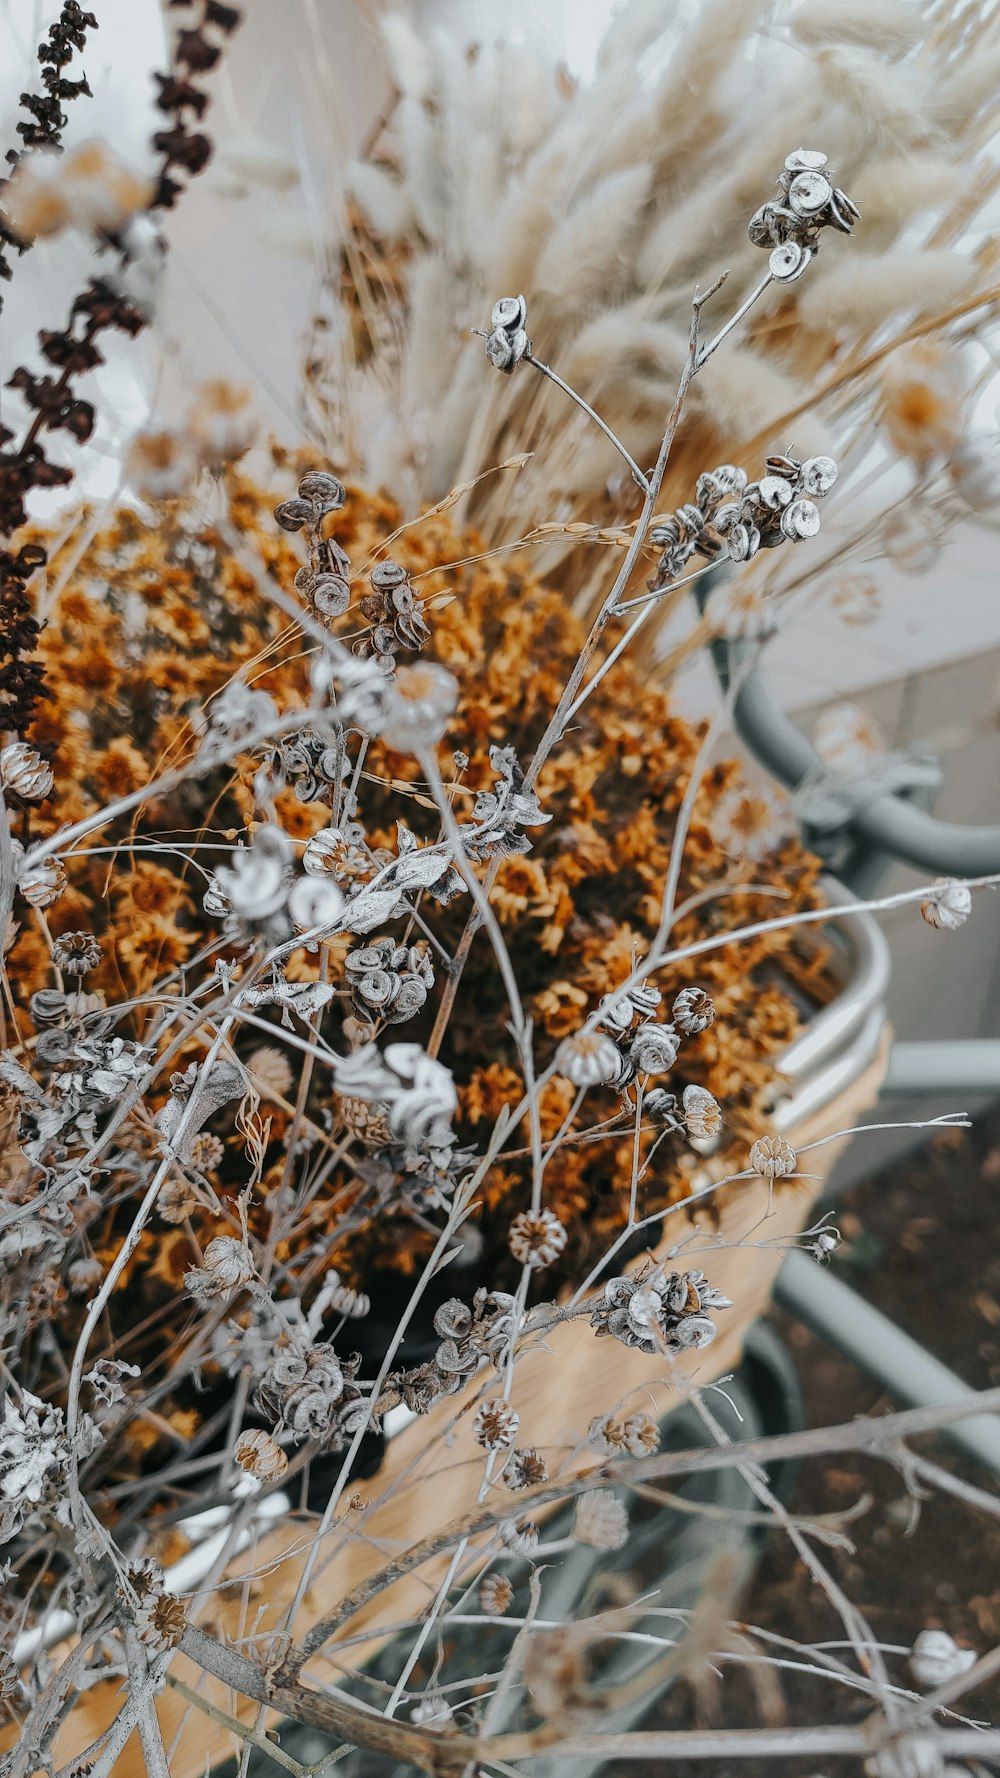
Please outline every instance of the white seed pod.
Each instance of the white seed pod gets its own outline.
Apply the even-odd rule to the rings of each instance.
[[[349,583],[338,574],[328,573],[316,576],[311,586],[311,603],[319,615],[326,620],[331,620],[342,615],[349,608],[351,595]]]
[[[639,1072],[649,1074],[666,1073],[675,1063],[681,1041],[671,1025],[647,1023],[638,1028],[632,1040],[629,1051],[630,1060]]]
[[[688,1135],[695,1140],[712,1140],[718,1137],[723,1127],[722,1112],[713,1095],[707,1089],[691,1084],[684,1089],[682,1101],[684,1120]]]
[[[576,1542],[599,1549],[612,1550],[621,1548],[628,1542],[629,1522],[627,1510],[615,1494],[608,1490],[596,1490],[581,1495],[575,1505],[573,1534]]]
[[[834,459],[826,455],[819,455],[808,459],[802,464],[800,475],[800,483],[805,494],[811,497],[824,497],[836,483],[839,473],[838,467]]]
[[[499,1527],[499,1538],[505,1548],[513,1554],[525,1556],[531,1554],[538,1545],[538,1528],[534,1521],[524,1514],[515,1519],[504,1521]]]
[[[948,468],[951,479],[958,492],[970,507],[977,513],[989,513],[1000,507],[1000,440],[993,438],[972,438],[963,442],[951,457]]]
[[[309,932],[332,927],[338,922],[345,905],[345,898],[339,888],[328,878],[306,875],[296,880],[290,891],[287,904],[289,916],[298,931]]]
[[[781,1135],[772,1134],[758,1138],[751,1147],[749,1153],[749,1168],[765,1178],[772,1179],[789,1176],[795,1172],[797,1164],[797,1153]]]
[[[514,1596],[513,1585],[505,1575],[492,1572],[484,1576],[480,1582],[478,1592],[480,1608],[485,1615],[493,1617],[502,1616],[509,1608]]]
[[[525,326],[527,315],[526,299],[523,294],[516,297],[502,297],[496,302],[491,313],[491,326],[509,332]]]
[[[909,1666],[918,1684],[927,1690],[931,1690],[966,1672],[974,1665],[977,1658],[975,1650],[961,1648],[946,1631],[929,1629],[921,1632],[916,1639],[909,1657]]]
[[[710,1027],[714,1022],[716,1014],[713,1002],[703,988],[693,985],[680,991],[673,1002],[672,1015],[674,1024],[686,1036],[697,1035]]]
[[[556,1051],[555,1065],[559,1073],[578,1087],[586,1087],[616,1082],[620,1077],[623,1057],[611,1038],[599,1030],[581,1032],[563,1040]]]
[[[537,1270],[551,1265],[567,1245],[567,1233],[565,1227],[552,1211],[543,1208],[537,1214],[529,1211],[517,1214],[509,1229],[508,1242],[511,1253],[517,1262]]]
[[[598,1005],[602,1023],[612,1029],[621,1032],[627,1031],[633,1022],[637,1008],[633,996],[625,992],[604,995]]]
[[[779,511],[791,502],[793,494],[792,486],[785,478],[774,475],[766,475],[760,479],[757,489],[758,497],[765,507],[772,511]]]
[[[24,858],[23,851],[16,842],[12,841],[12,847],[17,846],[22,855],[17,871],[17,887],[24,898],[31,906],[41,909],[46,909],[55,903],[67,887],[67,875],[61,861],[52,857],[33,862],[30,857]]]
[[[515,1444],[520,1423],[520,1416],[511,1405],[501,1398],[492,1398],[482,1403],[475,1417],[474,1430],[477,1442],[485,1449],[491,1451],[511,1448]]]
[[[14,742],[0,750],[0,786],[27,800],[40,801],[49,795],[53,787],[54,779],[51,767],[34,748],[22,742]]]
[[[962,926],[971,912],[972,902],[971,892],[965,883],[949,878],[939,878],[932,888],[928,896],[920,902],[920,913],[926,923],[938,929],[953,931]]]
[[[783,534],[792,541],[807,539],[816,536],[820,529],[821,520],[818,508],[811,499],[800,498],[793,501],[781,514],[780,525]]]
[[[785,159],[784,164],[785,170],[791,173],[808,172],[818,172],[828,164],[828,157],[820,151],[811,151],[800,148],[790,153]]]
[[[262,1430],[252,1430],[240,1433],[234,1448],[234,1459],[245,1472],[262,1481],[271,1480],[284,1473],[288,1466],[288,1457],[270,1434]]]
[[[833,186],[820,170],[802,170],[793,177],[788,188],[788,204],[798,216],[811,217],[823,210],[833,197]]]
[[[771,275],[780,282],[787,283],[794,281],[804,273],[812,257],[811,249],[792,240],[788,240],[774,248],[769,256],[768,264]]]

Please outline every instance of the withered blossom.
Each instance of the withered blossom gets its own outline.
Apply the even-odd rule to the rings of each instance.
[[[60,935],[54,943],[52,957],[54,967],[63,974],[75,978],[81,978],[97,968],[101,960],[101,947],[92,933],[85,931],[77,931]]]
[[[909,1665],[915,1679],[923,1689],[931,1691],[966,1672],[976,1663],[977,1655],[974,1649],[960,1647],[948,1632],[938,1629],[925,1629],[917,1636],[909,1656]]]
[[[787,1177],[795,1172],[797,1165],[797,1154],[785,1138],[776,1134],[769,1134],[758,1138],[750,1148],[748,1159],[750,1169],[765,1178],[772,1179]]]
[[[491,314],[491,331],[486,339],[486,353],[494,367],[509,375],[531,350],[526,330],[527,306],[523,294],[515,297],[502,297],[494,304]]]
[[[827,226],[850,235],[861,214],[858,208],[845,193],[834,185],[825,153],[799,148],[785,158],[784,169],[777,182],[781,193],[781,201],[769,201],[755,213],[748,226],[748,235],[753,244],[769,252],[768,266],[771,276],[781,282],[792,282],[802,275],[819,248],[819,232]]]
[[[287,1455],[269,1433],[262,1430],[251,1430],[239,1434],[234,1449],[234,1460],[246,1473],[262,1481],[272,1480],[284,1473],[288,1466]]]
[[[651,1355],[666,1350],[680,1351],[707,1346],[716,1338],[717,1329],[708,1311],[732,1307],[730,1299],[710,1285],[701,1270],[667,1274],[656,1268],[639,1274],[609,1279],[589,1318],[599,1337],[610,1336]]]
[[[722,1111],[713,1095],[706,1089],[694,1084],[690,1084],[684,1088],[682,1098],[684,1123],[690,1138],[699,1141],[713,1141],[721,1132],[723,1124]]]
[[[624,1060],[618,1047],[608,1035],[598,1029],[580,1032],[563,1040],[556,1053],[555,1061],[558,1071],[576,1087],[585,1088],[598,1085],[619,1083],[624,1078]]]
[[[454,677],[446,668],[435,662],[425,661],[398,668],[390,682],[381,733],[386,744],[400,752],[410,752],[433,746],[443,737],[458,700],[458,685]]]
[[[50,795],[54,784],[54,776],[50,764],[40,756],[36,749],[22,742],[14,742],[0,749],[0,787],[30,801],[40,801]]]
[[[514,1555],[523,1556],[530,1556],[538,1545],[539,1539],[538,1527],[530,1517],[523,1515],[513,1519],[503,1521],[499,1528],[499,1538],[504,1548]]]
[[[971,912],[972,904],[971,892],[967,885],[953,878],[938,878],[928,894],[920,903],[920,913],[926,923],[938,929],[952,931],[956,930],[964,924]]]
[[[674,1000],[671,1014],[674,1025],[686,1036],[695,1036],[710,1028],[715,1021],[716,1013],[712,999],[700,986],[692,985],[680,991]]]
[[[546,1461],[534,1447],[515,1448],[505,1462],[501,1478],[505,1486],[515,1493],[548,1480],[548,1467]]]
[[[479,1584],[478,1595],[480,1608],[485,1615],[493,1617],[504,1615],[513,1601],[514,1591],[512,1583],[507,1576],[491,1571],[483,1577]]]
[[[568,1239],[565,1227],[553,1212],[544,1207],[537,1212],[527,1211],[519,1213],[510,1226],[508,1241],[511,1253],[516,1261],[533,1269],[544,1269],[553,1263],[564,1249]]]
[[[184,1276],[185,1287],[201,1301],[207,1304],[216,1298],[229,1295],[253,1279],[256,1272],[253,1256],[245,1242],[229,1236],[215,1236],[204,1250],[204,1266],[190,1269]]]
[[[482,1403],[475,1416],[474,1429],[477,1442],[488,1451],[507,1449],[515,1444],[520,1421],[520,1417],[514,1408],[502,1398],[490,1398]]]
[[[614,1550],[624,1547],[629,1538],[629,1517],[623,1502],[609,1490],[594,1489],[580,1496],[576,1502],[574,1511],[573,1534],[576,1542],[599,1549]]]

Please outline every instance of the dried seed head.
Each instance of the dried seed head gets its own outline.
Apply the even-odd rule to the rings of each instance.
[[[240,1433],[234,1448],[234,1460],[246,1473],[262,1481],[271,1480],[284,1473],[288,1466],[287,1455],[270,1434],[262,1430],[252,1430]]]
[[[57,902],[67,886],[67,875],[61,861],[53,857],[32,861],[30,854],[25,856],[19,841],[12,839],[11,844],[15,860],[18,889],[26,901],[33,907],[45,909]]]
[[[95,1257],[87,1257],[76,1260],[70,1265],[67,1275],[67,1280],[71,1295],[84,1297],[99,1287],[104,1275],[104,1269],[100,1261]]]
[[[97,967],[101,959],[101,949],[94,935],[84,930],[61,935],[54,943],[52,957],[54,966],[64,975],[81,978]]]
[[[796,1171],[797,1153],[781,1135],[772,1134],[760,1137],[752,1145],[749,1152],[749,1168],[765,1178],[772,1179],[789,1176]]]
[[[255,1269],[252,1254],[245,1243],[229,1236],[217,1236],[210,1241],[204,1252],[204,1267],[191,1269],[185,1276],[185,1285],[194,1294],[206,1300],[228,1294],[248,1282],[254,1275]]]
[[[971,912],[972,902],[971,893],[967,885],[953,878],[939,878],[926,898],[920,902],[920,913],[926,923],[938,929],[953,931],[962,926]]]
[[[513,297],[503,297],[494,304],[491,315],[491,331],[486,340],[486,353],[494,367],[509,375],[530,351],[530,343],[526,331],[527,310],[524,295]]]
[[[206,1132],[201,1132],[191,1142],[189,1153],[192,1165],[199,1173],[209,1173],[218,1169],[224,1159],[225,1149],[223,1142],[216,1135]]]
[[[200,1202],[196,1193],[186,1180],[178,1177],[167,1180],[161,1188],[157,1198],[156,1207],[159,1217],[168,1224],[180,1224],[194,1212]]]
[[[503,1398],[491,1398],[481,1405],[475,1417],[474,1429],[477,1442],[486,1450],[509,1449],[515,1442],[520,1422],[519,1414]]]
[[[489,1573],[481,1580],[478,1593],[480,1608],[486,1616],[502,1616],[509,1609],[514,1593],[513,1585],[507,1577],[498,1573]]]
[[[387,745],[402,753],[435,746],[444,734],[458,701],[458,683],[445,667],[433,661],[422,661],[399,667],[390,685],[385,719],[382,728],[382,737]]]
[[[885,554],[903,572],[916,575],[925,573],[935,566],[941,554],[941,536],[930,515],[925,511],[910,504],[899,508],[888,516],[881,529],[881,541]]]
[[[622,1069],[622,1056],[614,1042],[606,1033],[596,1029],[591,1031],[582,1031],[561,1041],[556,1053],[555,1064],[559,1072],[575,1086],[586,1087],[619,1081]],[[630,1022],[634,1010],[630,1008]]]
[[[635,1068],[641,1073],[652,1074],[665,1073],[674,1065],[679,1048],[679,1038],[672,1025],[647,1023],[638,1028],[629,1047],[629,1058]]]
[[[521,1516],[516,1519],[505,1521],[499,1526],[499,1538],[504,1547],[513,1554],[525,1556],[531,1554],[538,1544],[538,1528],[534,1521],[526,1516]]]
[[[544,1209],[537,1213],[521,1212],[511,1224],[508,1240],[511,1253],[518,1263],[536,1269],[542,1269],[552,1264],[566,1246],[567,1233],[563,1225],[551,1211]]]
[[[157,1652],[178,1647],[188,1627],[184,1602],[166,1591],[146,1598],[140,1605],[135,1614],[135,1627],[140,1640],[144,1645]]]
[[[960,1647],[948,1633],[942,1630],[927,1629],[921,1632],[916,1639],[909,1657],[909,1666],[918,1684],[927,1690],[931,1690],[966,1672],[974,1665],[977,1658],[974,1650]]]
[[[255,1087],[262,1096],[274,1096],[285,1099],[289,1094],[292,1086],[292,1070],[284,1052],[275,1046],[264,1044],[257,1049],[248,1057],[247,1067]]]
[[[14,742],[0,749],[0,786],[27,800],[41,800],[49,795],[53,787],[54,779],[51,767],[34,748],[22,742]]]
[[[696,1085],[689,1085],[683,1091],[683,1112],[685,1125],[689,1136],[697,1141],[713,1140],[721,1134],[723,1123],[722,1112],[713,1095],[705,1089]]]
[[[714,1023],[716,1015],[714,1004],[707,992],[698,986],[689,986],[679,992],[673,1003],[672,1014],[673,1024],[686,1036],[698,1035]]]
[[[543,1482],[548,1478],[547,1464],[538,1451],[532,1447],[521,1449],[515,1449],[509,1457],[502,1473],[503,1483],[512,1491],[519,1491]]]
[[[573,1534],[577,1542],[599,1549],[612,1550],[622,1548],[628,1540],[629,1530],[628,1514],[622,1502],[610,1490],[597,1490],[584,1494],[576,1501]]]

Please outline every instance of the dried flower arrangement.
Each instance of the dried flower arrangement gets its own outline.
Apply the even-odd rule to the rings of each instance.
[[[851,236],[859,213],[818,150],[780,148],[776,196],[746,176],[727,193],[768,273],[732,300],[722,278],[695,294],[669,393],[665,321],[624,288],[636,230],[671,147],[639,106],[592,192],[540,252],[524,297],[474,293],[476,252],[454,265],[442,216],[421,209],[420,154],[456,159],[462,117],[506,57],[447,64],[440,90],[419,38],[391,19],[404,163],[358,169],[356,195],[382,223],[350,237],[343,289],[357,382],[339,393],[336,449],[276,445],[250,473],[251,399],[221,382],[202,388],[185,428],[139,434],[125,465],[134,500],[49,536],[27,523],[26,497],[72,476],[42,448],[58,428],[85,444],[94,412],[74,391],[106,326],[136,332],[151,319],[135,279],[161,252],[150,221],[209,160],[203,82],[239,21],[234,9],[202,0],[162,78],[159,180],[135,181],[103,146],[16,166],[2,197],[5,242],[19,249],[81,216],[119,269],[89,286],[64,333],[39,336],[57,379],[20,370],[13,381],[34,418],[0,456],[4,745],[0,750],[4,1118],[0,1210],[6,1394],[0,1431],[0,1533],[11,1548],[0,1697],[21,1731],[1,1770],[17,1778],[65,1747],[77,1771],[112,1772],[136,1730],[146,1771],[171,1772],[161,1726],[168,1700],[234,1728],[220,1687],[201,1696],[169,1668],[178,1649],[224,1688],[429,1773],[536,1757],[548,1731],[500,1737],[488,1693],[463,1695],[460,1721],[426,1642],[475,1583],[482,1620],[505,1618],[556,1503],[573,1501],[573,1547],[627,1549],[630,1515],[613,1486],[656,1479],[663,1395],[701,1382],[739,1264],[724,1218],[755,1187],[775,1253],[806,1222],[815,1184],[767,1114],[802,996],[827,994],[818,870],[782,809],[672,711],[666,690],[625,652],[640,622],[669,608],[695,559],[718,576],[712,598],[742,637],[764,634],[759,599],[719,575],[808,553],[839,470],[829,449],[775,451],[739,375],[758,351],[809,367],[829,344],[802,306],[826,232]],[[328,1642],[424,1565],[414,1624],[383,1712],[302,1683]],[[968,437],[948,421],[949,359],[925,344],[891,361],[882,393],[887,435],[929,485]],[[529,336],[566,319],[570,262],[585,317],[610,264],[642,365],[604,344],[599,378],[567,383],[581,344],[543,364]],[[271,1506],[290,1519],[267,1612],[251,1635],[244,1611],[217,1636],[198,1609]],[[540,1643],[526,1719],[551,1718],[566,1749],[587,1693],[588,1622]],[[428,434],[416,370],[444,282],[465,330],[489,317]],[[544,106],[526,129],[506,239],[530,240],[524,217],[568,146]],[[565,94],[566,107],[608,106],[628,61],[658,38],[651,7],[633,3],[616,26],[594,91]],[[943,159],[974,142],[988,94],[955,96],[964,38],[933,12],[955,65],[940,102]],[[571,1351],[594,1387],[567,1442],[522,1380],[548,1358],[547,1409]],[[351,1484],[386,1470],[384,1431],[404,1409],[420,1509],[398,1468],[384,1483],[394,1534]],[[970,886],[948,880],[911,894],[929,925],[950,931],[969,914]],[[966,1651],[917,1642],[913,1673],[922,1685],[969,1683]],[[172,1563],[196,1553],[198,1509],[221,1514],[220,1544],[186,1598]],[[699,61],[688,124],[710,166],[719,120],[698,114],[724,72]],[[373,389],[408,391],[393,455],[381,457]],[[96,20],[67,5],[50,38],[60,66]],[[696,263],[712,258],[698,188],[685,201]],[[532,531],[545,556],[507,547],[529,510],[558,514]],[[616,571],[578,570],[580,539],[618,552]],[[855,316],[838,390],[853,388],[866,323]],[[896,1746],[891,1688],[865,1680]],[[837,1597],[822,1561],[794,1526],[814,1581]],[[825,77],[846,92],[845,53],[823,50]],[[559,422],[535,408],[543,381],[558,385]],[[803,1235],[820,1257],[837,1241],[826,1226]],[[868,1632],[853,1606],[844,1617],[856,1653]],[[748,1470],[757,1500],[783,1515],[757,1470]],[[239,1739],[269,1748],[240,1706]],[[388,1561],[383,1541],[402,1534],[414,1548]]]

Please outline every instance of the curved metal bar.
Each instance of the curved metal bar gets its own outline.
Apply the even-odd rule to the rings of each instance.
[[[890,956],[887,941],[872,914],[860,910],[857,915],[831,923],[846,944],[849,964],[841,990],[810,1022],[801,1035],[792,1042],[780,1060],[781,1072],[796,1084],[844,1045],[876,1006],[881,1006],[888,988],[890,973]],[[831,876],[822,879],[824,892],[832,903],[842,903],[850,899],[849,892]]]
[[[983,827],[945,822],[888,791],[845,817],[845,828],[874,847],[920,870],[939,875],[978,876],[1000,871],[1000,826]],[[776,704],[759,669],[747,666],[748,651],[725,642],[712,644],[713,661],[724,690],[737,666],[744,675],[734,703],[734,724],[748,747],[774,777],[791,789],[825,774],[825,767],[808,740]]]

